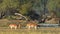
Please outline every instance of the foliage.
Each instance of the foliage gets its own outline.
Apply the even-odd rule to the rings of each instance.
[[[4,17],[2,16],[6,15],[6,13],[9,15],[13,13],[11,12],[18,12],[22,14],[23,15],[24,15],[28,14],[30,9],[34,10],[34,12],[35,12],[39,15],[43,14],[44,12],[45,14],[45,9],[47,11],[48,10],[50,12],[55,11],[58,16],[59,16],[60,11],[59,13],[60,7],[60,0],[0,0],[0,17]],[[58,12],[57,13],[57,11],[58,11]]]
[[[19,1],[17,0],[3,0],[1,4],[0,5],[0,13],[1,11],[0,15],[1,14],[5,13],[6,11],[9,12],[7,11],[11,12],[9,8],[14,8],[15,10],[18,6],[19,8]],[[9,14],[8,12],[7,14]],[[2,13],[2,12],[3,12],[4,13]]]
[[[58,16],[60,12],[59,13],[60,4],[60,0],[48,0],[47,4],[46,8],[47,7],[50,13],[52,13],[52,10],[54,12],[55,11],[56,12],[55,16],[56,14]]]
[[[27,3],[22,5],[20,11],[19,12],[24,15],[25,14],[27,14],[29,9],[30,9],[32,5],[31,2],[29,2]]]
[[[59,5],[60,0],[48,0],[47,5],[47,7],[49,11],[56,10],[56,7],[60,7],[60,3]]]

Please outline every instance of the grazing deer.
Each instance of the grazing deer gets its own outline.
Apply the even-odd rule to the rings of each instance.
[[[31,28],[34,28],[36,31],[37,27],[37,24],[33,22],[29,22],[27,25],[27,27],[30,31]]]
[[[20,23],[19,25],[15,24],[10,24],[9,26],[12,30],[14,27],[15,31],[19,26],[20,28]]]

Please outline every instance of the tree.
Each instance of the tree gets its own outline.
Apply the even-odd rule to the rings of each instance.
[[[60,3],[59,5],[60,0],[48,0],[47,7],[49,11],[56,10],[56,7],[60,7]]]
[[[2,14],[4,14],[6,12],[8,15],[12,11],[10,9],[14,9],[17,10],[18,7],[19,7],[19,1],[18,0],[3,0],[2,3],[0,4],[0,12],[4,12],[1,14],[1,13],[0,13],[0,18]],[[8,13],[7,12],[8,12]],[[2,16],[3,17],[3,16]]]
[[[55,11],[56,12],[56,15],[59,15],[58,12],[60,13],[58,10],[58,8],[60,8],[60,0],[48,0],[47,6],[46,6],[51,14],[52,11]],[[57,12],[58,11],[58,12]]]
[[[24,15],[26,15],[27,14],[29,9],[30,9],[32,5],[31,2],[27,2],[29,3],[26,3],[22,5],[21,4],[20,11],[19,12]]]

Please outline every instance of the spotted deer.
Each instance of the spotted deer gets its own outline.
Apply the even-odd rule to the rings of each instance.
[[[37,27],[37,24],[33,21],[28,23],[27,22],[27,27],[30,31],[31,28],[34,28],[36,31]]]
[[[12,30],[14,27],[15,31],[19,26],[19,29],[21,25],[19,24],[20,25],[14,24],[10,24],[9,26]]]

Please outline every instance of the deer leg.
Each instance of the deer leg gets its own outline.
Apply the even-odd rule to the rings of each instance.
[[[17,28],[18,27],[15,27],[15,31]]]
[[[11,29],[13,28],[11,27],[10,27]]]
[[[30,26],[28,26],[29,31],[30,30]]]
[[[35,26],[35,31],[37,28],[37,26]]]

